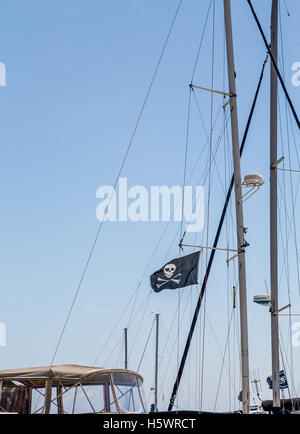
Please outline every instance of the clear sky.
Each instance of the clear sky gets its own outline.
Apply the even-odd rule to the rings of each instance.
[[[178,3],[174,0],[28,0],[1,3],[0,32],[0,61],[6,65],[6,87],[0,87],[1,133],[0,171],[1,175],[1,290],[0,321],[6,324],[8,346],[0,348],[0,368],[14,368],[49,364],[99,224],[96,218],[96,190],[100,185],[113,185]],[[108,341],[96,362],[100,366],[120,366],[124,362],[121,339],[124,327],[129,326],[130,369],[137,369],[155,312],[161,314],[160,379],[160,409],[166,407],[176,375],[177,359],[181,356],[199,287],[182,290],[179,344],[176,311],[179,295],[175,292],[167,291],[147,297],[150,292],[149,275],[178,253],[178,223],[170,223],[157,252],[145,273],[146,267],[167,223],[104,223],[98,242],[56,358],[55,363],[93,364],[103,345]],[[122,174],[130,185],[182,185],[183,174],[189,85],[208,7],[209,1],[183,0],[175,25]],[[264,379],[271,374],[270,355],[270,331],[268,310],[252,304],[253,295],[265,292],[265,278],[269,288],[268,230],[269,64],[242,162],[242,175],[255,171],[263,175],[265,183],[261,190],[245,203],[245,223],[248,228],[247,273],[249,312],[250,370],[258,371],[262,379],[263,398],[271,397]],[[203,381],[203,409],[213,410],[222,362],[222,356],[215,341],[216,336],[223,353],[227,334],[228,306],[231,313],[231,288],[236,279],[233,268],[227,277],[226,254],[218,253],[207,289]],[[232,0],[232,6],[240,131],[242,135],[266,51],[245,0]],[[298,175],[281,174],[279,180],[282,192],[280,233],[289,244],[285,251],[279,239],[280,305],[287,304],[289,287],[295,313],[300,311],[292,206],[294,203],[296,227],[300,210],[296,197],[299,185]],[[300,87],[292,86],[292,64],[300,61],[300,3],[296,0],[280,0],[282,37],[285,80],[296,109],[300,114]],[[213,175],[209,215],[206,207],[206,227],[196,240],[205,240],[209,222],[209,245],[213,239],[231,169],[231,142],[222,137]],[[236,407],[239,371],[237,330],[238,316],[236,311],[233,322],[217,405],[218,411]],[[184,408],[198,407],[202,368],[203,310],[201,328],[197,329],[179,397],[179,405]],[[189,184],[198,186],[207,161],[208,145],[194,99],[191,105],[191,122],[187,170],[188,177],[202,149],[203,153]],[[286,155],[285,167],[299,168],[297,153],[300,143],[300,135],[294,122],[286,122],[286,105],[280,90],[282,129],[279,128],[279,156]],[[214,83],[216,89],[227,89],[227,79],[224,75],[224,33],[222,1],[216,0]],[[195,83],[210,88],[212,55],[212,19],[210,15],[194,79]],[[152,335],[140,371],[145,378],[146,395],[149,396],[154,374],[154,335]],[[254,0],[253,4],[269,39],[270,0]],[[199,91],[197,98],[209,132],[210,96]],[[236,247],[230,216],[219,246]],[[289,365],[288,319],[283,316],[280,321]],[[115,328],[115,324],[145,272],[135,303],[131,303]],[[217,143],[223,117],[221,112],[214,131],[213,146]],[[300,365],[300,347],[293,347],[294,366]],[[214,118],[223,99],[217,95],[214,99]],[[295,368],[295,387],[300,387],[300,375]],[[189,235],[185,241],[195,241],[195,235]],[[206,257],[204,252],[201,273],[205,265]]]

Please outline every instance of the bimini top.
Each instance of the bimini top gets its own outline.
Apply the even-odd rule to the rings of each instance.
[[[26,384],[30,383],[34,386],[43,385],[47,379],[52,379],[54,383],[56,382],[64,384],[72,384],[77,381],[86,384],[99,384],[107,382],[110,374],[112,374],[118,378],[118,384],[129,385],[132,381],[132,376],[136,377],[143,382],[143,377],[134,371],[123,369],[112,369],[97,367],[75,365],[73,364],[61,365],[19,369],[0,370],[0,380],[13,381],[18,381]]]

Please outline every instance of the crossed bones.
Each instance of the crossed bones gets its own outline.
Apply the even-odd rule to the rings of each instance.
[[[157,280],[158,281],[164,282],[160,284],[156,284],[156,287],[159,288],[169,282],[172,281],[178,284],[179,284],[179,283],[181,279],[182,278],[176,279],[177,278],[181,276],[181,273],[176,274],[173,278],[169,279],[165,279],[158,277]]]

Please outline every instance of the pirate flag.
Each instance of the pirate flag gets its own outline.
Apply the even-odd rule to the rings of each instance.
[[[186,256],[174,259],[169,262],[165,265],[159,270],[155,272],[150,276],[150,280],[151,286],[154,292],[159,292],[165,289],[175,289],[184,287],[198,283],[198,267],[200,255],[200,251]]]

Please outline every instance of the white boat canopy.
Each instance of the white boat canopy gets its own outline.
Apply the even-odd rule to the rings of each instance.
[[[145,413],[145,408],[142,397],[143,393],[142,389],[143,377],[136,372],[126,369],[115,369],[67,364],[63,365],[18,369],[0,370],[0,412],[13,412],[25,414],[40,413],[56,413],[63,414],[86,413]]]
[[[134,371],[122,369],[111,369],[98,367],[84,366],[72,364],[63,365],[40,367],[17,369],[0,370],[0,380],[5,380],[18,381],[24,383],[30,383],[36,387],[44,384],[46,379],[51,379],[53,383],[57,382],[64,385],[73,384],[77,381],[79,381],[83,384],[95,384],[102,383],[108,375],[115,374],[121,382],[120,384],[126,385],[130,385],[129,381],[130,375],[137,377],[143,383],[143,377]]]

